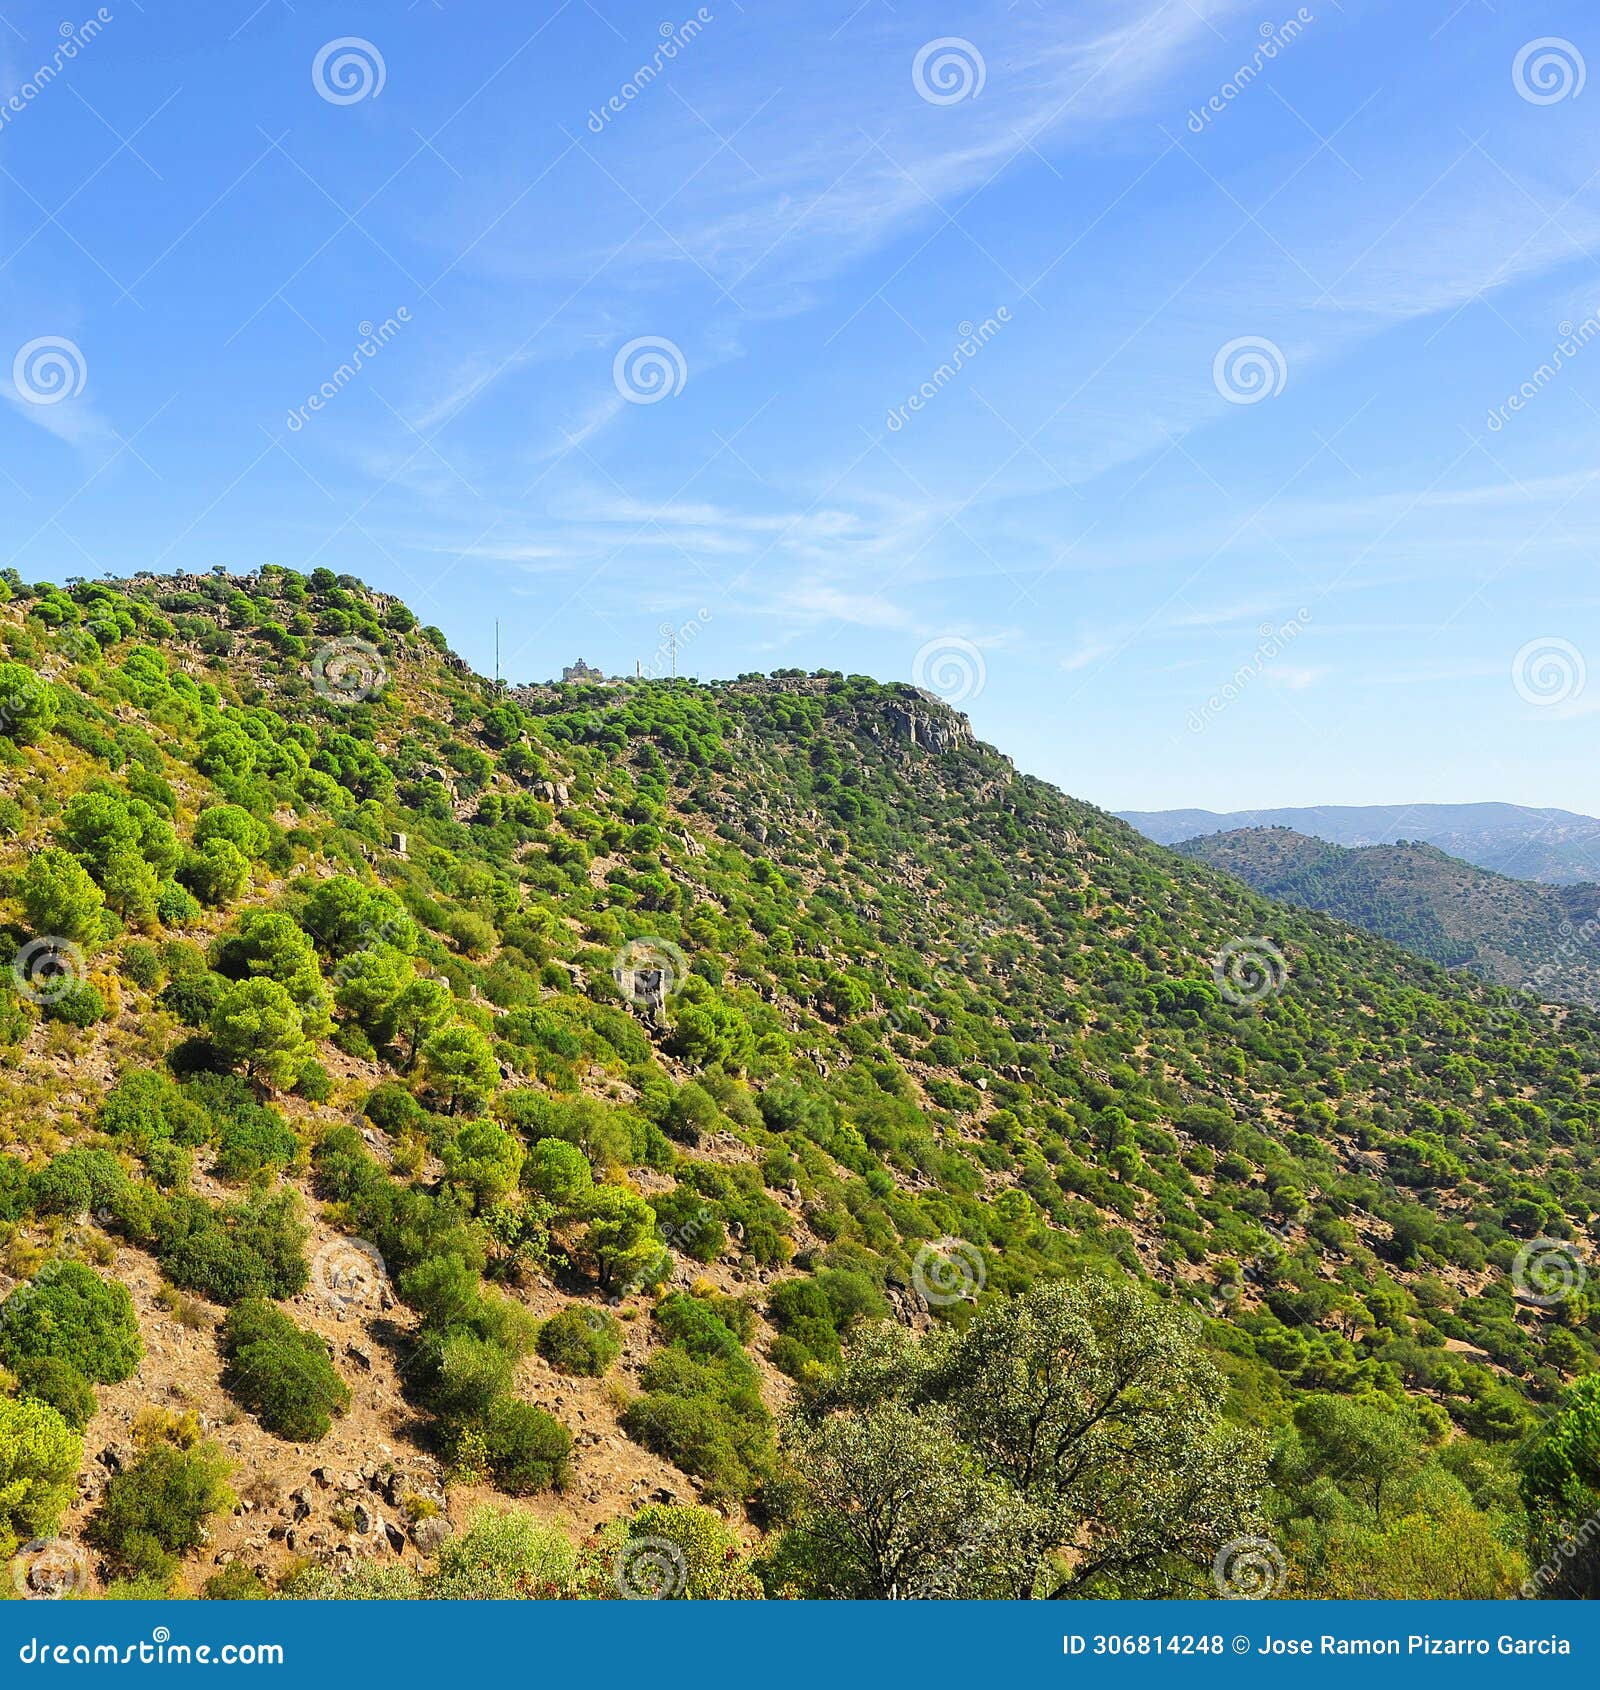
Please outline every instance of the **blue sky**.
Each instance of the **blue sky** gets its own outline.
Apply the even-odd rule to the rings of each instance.
[[[403,596],[480,668],[492,668],[495,617],[509,678],[545,678],[579,654],[613,671],[653,661],[663,624],[696,624],[683,662],[700,675],[818,666],[933,682],[1024,767],[1108,808],[1501,799],[1600,812],[1593,712],[1600,707],[1600,338],[1600,29],[1574,0],[1318,0],[1302,9],[1223,0],[1086,0],[1080,4],[726,0],[668,11],[617,0],[484,4],[114,0],[64,50],[60,11],[0,0],[0,499],[6,560],[29,579],[274,562],[349,571]],[[369,326],[388,325],[382,345],[342,379]]]

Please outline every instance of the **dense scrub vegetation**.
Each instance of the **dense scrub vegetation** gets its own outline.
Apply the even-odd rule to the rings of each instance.
[[[571,1484],[574,1431],[529,1394],[536,1361],[612,1392],[625,1433],[697,1480],[701,1497],[762,1534],[758,1551],[700,1510],[620,1522],[601,1552],[516,1513],[485,1516],[425,1575],[393,1573],[394,1594],[596,1595],[633,1541],[670,1539],[693,1587],[713,1594],[1165,1594],[1210,1589],[1218,1551],[1263,1535],[1292,1594],[1503,1595],[1532,1578],[1596,1496],[1593,1385],[1600,1313],[1581,1283],[1600,1211],[1600,1017],[1536,1007],[1322,918],[1281,909],[1013,769],[941,705],[909,689],[836,674],[499,689],[472,675],[403,607],[347,578],[266,568],[252,575],[0,588],[0,915],[18,967],[0,976],[0,1237],[15,1286],[0,1307],[0,1409],[17,1429],[0,1462],[0,1534],[39,1535],[66,1506],[95,1387],[128,1378],[142,1353],[126,1291],[91,1265],[112,1247],[146,1251],[173,1288],[218,1307],[228,1388],[282,1438],[322,1437],[348,1398],[325,1345],[275,1305],[308,1289],[313,1219],[374,1249],[405,1315],[389,1338],[426,1439],[454,1477],[522,1496]],[[229,1482],[215,1450],[165,1439],[111,1482],[92,1530],[113,1576],[160,1585],[191,1551]],[[853,1498],[894,1496],[920,1474],[901,1541],[863,1541]],[[294,1589],[368,1595],[390,1575],[304,1571]],[[1022,1451],[1030,1413],[1061,1426],[1052,1464]],[[372,684],[341,691],[329,653],[358,652]],[[1226,959],[1242,943],[1266,972],[1244,992]],[[564,1307],[541,1325],[526,1305],[536,1283],[556,1288]],[[95,1090],[87,1111],[64,1095],[64,1068]],[[243,1573],[218,1577],[214,1595],[259,1593]],[[624,1333],[649,1350],[621,1379]]]
[[[1181,842],[1175,850],[1231,874],[1272,899],[1337,916],[1449,968],[1468,968],[1491,982],[1525,991],[1541,1001],[1600,1004],[1600,887],[1591,884],[1541,885],[1474,866],[1427,844],[1412,841],[1350,849],[1283,828],[1263,827],[1231,831]]]

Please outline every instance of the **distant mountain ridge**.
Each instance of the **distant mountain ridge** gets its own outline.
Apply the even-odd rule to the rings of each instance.
[[[1462,861],[1517,879],[1554,886],[1600,880],[1600,819],[1555,808],[1532,808],[1496,802],[1461,804],[1426,804],[1387,806],[1320,806],[1217,813],[1199,809],[1118,812],[1119,817],[1159,844],[1171,845],[1198,837],[1253,828],[1280,827],[1348,848],[1392,844],[1402,840],[1423,841]]]
[[[1347,848],[1283,828],[1254,828],[1202,836],[1175,845],[1179,853],[1230,874],[1274,900],[1333,915],[1450,968],[1467,968],[1498,985],[1528,989],[1546,1001],[1600,1004],[1600,885],[1547,886],[1510,878],[1473,866],[1422,842]]]

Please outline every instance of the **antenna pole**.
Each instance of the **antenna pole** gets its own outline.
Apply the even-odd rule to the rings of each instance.
[[[495,621],[495,679],[498,687],[501,678],[500,655],[500,625],[498,617]]]
[[[669,634],[669,638],[671,657],[671,671],[673,679],[677,678],[677,635],[675,626]]]

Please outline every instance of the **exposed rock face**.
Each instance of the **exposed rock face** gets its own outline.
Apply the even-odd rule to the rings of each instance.
[[[905,741],[915,748],[941,756],[975,739],[968,718],[932,694],[910,686],[895,689],[896,696],[886,709],[891,739]]]

